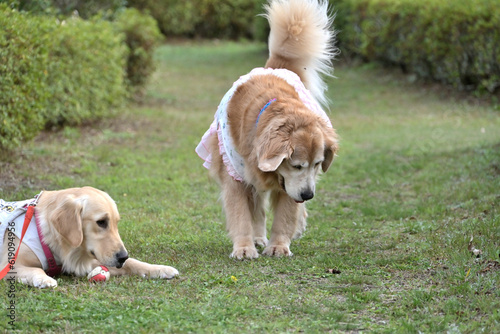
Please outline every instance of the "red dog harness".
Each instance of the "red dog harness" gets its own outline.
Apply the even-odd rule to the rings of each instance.
[[[6,202],[0,199],[0,246],[8,250],[8,262],[6,266],[0,273],[0,279],[6,276],[8,272],[15,270],[15,264],[19,251],[21,243],[25,243],[37,256],[47,274],[52,277],[56,276],[61,272],[62,268],[56,261],[48,245],[44,242],[42,233],[35,209],[38,199],[42,193],[40,193],[31,200],[16,202]],[[20,239],[19,246],[15,251],[14,242],[14,235]],[[34,215],[35,217],[35,227],[29,227]],[[2,245],[4,240],[9,244]],[[24,224],[20,224],[24,216]],[[9,233],[5,239],[5,233]],[[36,235],[34,230],[36,228]]]

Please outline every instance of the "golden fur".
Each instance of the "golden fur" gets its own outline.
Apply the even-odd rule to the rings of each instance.
[[[44,239],[55,257],[57,263],[61,263],[63,272],[74,274],[78,276],[87,275],[92,269],[101,264],[107,266],[111,275],[138,275],[143,277],[162,278],[171,278],[179,274],[175,268],[161,265],[153,265],[130,258],[118,232],[118,222],[120,218],[116,204],[107,193],[91,187],[84,187],[53,191],[44,191],[40,197],[35,209]],[[41,288],[57,287],[57,281],[46,275],[38,258],[31,249],[22,243],[15,266],[15,277],[19,282]],[[7,242],[4,242],[1,259],[2,269],[7,264]],[[20,240],[16,238],[16,249]],[[6,277],[13,277],[10,273]],[[35,223],[33,218],[31,224]]]
[[[305,106],[295,89],[283,79],[273,75],[258,75],[245,82],[236,90],[227,107],[228,121],[235,148],[245,161],[244,182],[236,181],[228,174],[219,150],[217,134],[211,136],[208,148],[212,155],[210,173],[221,185],[228,232],[233,242],[233,251],[230,256],[240,259],[259,257],[255,245],[265,247],[263,254],[273,256],[292,255],[289,247],[292,239],[300,236],[305,229],[307,215],[304,202],[314,196],[316,178],[320,168],[325,172],[329,167],[337,150],[338,140],[335,131],[319,116],[315,114]],[[336,53],[332,43],[333,34],[330,30],[331,18],[327,13],[327,0],[271,0],[266,9],[271,28],[269,40],[270,56],[266,64],[268,68],[282,68],[295,72],[318,101],[325,101],[324,93],[326,86],[319,75],[331,72],[330,58]],[[267,238],[265,210],[269,194],[274,212],[274,218],[269,242]],[[256,126],[259,111],[270,99],[276,99],[261,115]]]

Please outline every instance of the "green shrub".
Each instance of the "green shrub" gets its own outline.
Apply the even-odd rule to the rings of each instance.
[[[155,18],[158,23],[159,28],[162,33],[167,36],[192,36],[194,32],[195,23],[198,19],[198,15],[192,0],[181,1],[175,0],[166,0],[162,1],[148,0],[129,0],[128,3],[130,7],[137,8],[143,12],[150,13]]]
[[[159,28],[164,35],[169,36],[199,37],[206,38],[253,38],[255,34],[255,29],[254,24],[257,14],[262,12],[262,6],[265,0],[235,0],[231,1],[209,0],[187,0],[183,1],[173,0],[158,1],[154,0],[129,0],[129,6],[148,12],[158,21]]]
[[[142,13],[136,9],[127,9],[119,15],[115,23],[115,27],[126,36],[125,40],[129,51],[126,68],[128,82],[134,89],[139,91],[143,88],[148,79],[155,69],[153,58],[154,49],[163,38],[158,28],[157,23],[151,16]]]
[[[20,11],[26,11],[31,13],[70,16],[76,11],[78,12],[78,16],[85,19],[93,18],[94,16],[98,15],[106,19],[113,19],[116,15],[118,13],[125,8],[127,1],[125,0],[109,0],[105,1],[97,0],[0,0],[0,3],[7,3],[12,8],[14,8]]]
[[[127,94],[125,79],[125,65],[127,53],[123,34],[118,34],[110,22],[102,21],[86,21],[79,19],[70,19],[60,22],[53,17],[43,16],[35,16],[13,10],[4,4],[0,4],[0,148],[11,149],[32,138],[45,126],[76,124],[89,120],[94,120],[108,115],[125,101]]]
[[[64,15],[71,15],[76,10],[81,18],[88,19],[94,18],[96,16],[100,16],[103,18],[110,20],[114,19],[126,6],[127,0],[108,0],[104,1],[100,0],[51,0],[52,6],[56,8],[58,13]],[[22,0],[25,1],[34,1],[32,0]]]
[[[199,10],[199,19],[195,27],[196,34],[208,38],[229,38],[233,39],[242,38],[252,38],[254,34],[253,27],[253,23],[256,16],[263,8],[259,5],[260,1],[236,0],[229,1],[211,0],[198,0],[195,7]]]
[[[60,25],[55,33],[51,38],[48,69],[47,88],[50,93],[50,103],[45,112],[47,125],[74,125],[89,120],[95,120],[108,115],[123,103],[127,94],[124,75],[127,53],[126,47],[123,42],[124,34],[117,34],[110,21],[88,21],[80,19],[68,19],[65,23]]]
[[[500,12],[500,3],[496,0],[428,0],[424,1],[402,0],[343,0],[338,3],[337,25],[340,31],[338,38],[344,51],[357,54],[368,60],[381,60],[395,64],[424,78],[428,78],[452,85],[460,89],[475,89],[492,92],[500,86]]]
[[[31,139],[36,136],[45,123],[45,118],[44,114],[50,98],[46,83],[48,76],[47,66],[48,60],[48,46],[52,32],[56,30],[56,22],[37,18],[27,21],[26,16],[10,10],[4,5],[0,5],[0,147],[9,148],[19,146],[22,141]]]

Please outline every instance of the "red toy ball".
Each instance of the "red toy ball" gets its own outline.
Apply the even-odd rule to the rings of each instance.
[[[89,282],[102,282],[107,281],[110,277],[109,269],[106,267],[102,265],[96,267],[87,275]]]

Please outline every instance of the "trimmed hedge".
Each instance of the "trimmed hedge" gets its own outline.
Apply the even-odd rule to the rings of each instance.
[[[150,0],[128,0],[129,6],[134,7],[151,14],[158,22],[159,27],[162,33],[167,36],[197,37],[206,38],[228,38],[232,39],[245,38],[253,38],[255,34],[254,23],[257,14],[262,13],[262,7],[266,0],[234,0],[230,1],[210,0],[166,0],[162,1]]]
[[[127,94],[124,71],[126,64],[127,49],[123,42],[124,34],[117,34],[111,23],[104,21],[87,21],[79,19],[68,19],[64,25],[60,25],[52,32],[48,49],[49,62],[45,64],[47,73],[45,85],[49,94],[45,110],[40,110],[44,116],[48,126],[73,125],[89,120],[95,120],[108,115],[116,108],[122,105]]]
[[[124,10],[119,14],[115,22],[115,27],[121,32],[125,33],[125,41],[129,50],[128,54],[126,70],[128,83],[132,86],[134,91],[140,93],[145,86],[149,78],[155,70],[153,58],[154,49],[163,38],[161,33],[154,18],[141,12],[134,8]]]
[[[7,3],[12,8],[22,11],[39,14],[45,14],[63,16],[70,16],[77,12],[79,17],[86,19],[90,19],[96,16],[99,16],[108,20],[114,19],[118,13],[126,7],[127,0],[109,0],[105,1],[99,0],[0,0],[0,3]]]
[[[112,114],[114,110],[122,105],[131,93],[139,93],[154,70],[153,55],[154,48],[161,39],[161,35],[154,19],[134,9],[126,9],[117,13],[115,23],[99,19],[85,20],[74,18],[60,21],[53,17],[35,15],[10,9],[6,4],[0,4],[0,148],[12,149],[33,138],[45,127],[75,125],[87,121],[94,121]]]
[[[0,147],[10,148],[21,145],[21,141],[33,138],[45,124],[44,111],[48,108],[49,92],[46,84],[48,75],[47,66],[49,56],[47,46],[50,42],[51,33],[57,23],[39,18],[35,18],[28,23],[24,15],[12,11],[4,6],[0,6],[0,58]]]
[[[2,6],[0,12],[0,79],[0,146],[7,149],[19,146],[21,142],[34,138],[43,127],[66,124],[78,124],[85,120],[97,119],[110,113],[112,109],[121,105],[127,95],[124,72],[127,51],[123,40],[125,35],[116,33],[110,22],[91,22],[78,19],[71,19],[60,22],[52,17],[33,16]]]
[[[342,0],[335,5],[338,11],[337,22],[340,32],[337,36],[342,48],[349,53],[357,54],[368,60],[380,60],[401,66],[405,71],[412,72],[423,78],[428,78],[452,85],[460,89],[494,92],[500,85],[500,2],[496,0],[427,0],[423,1],[403,0]]]

